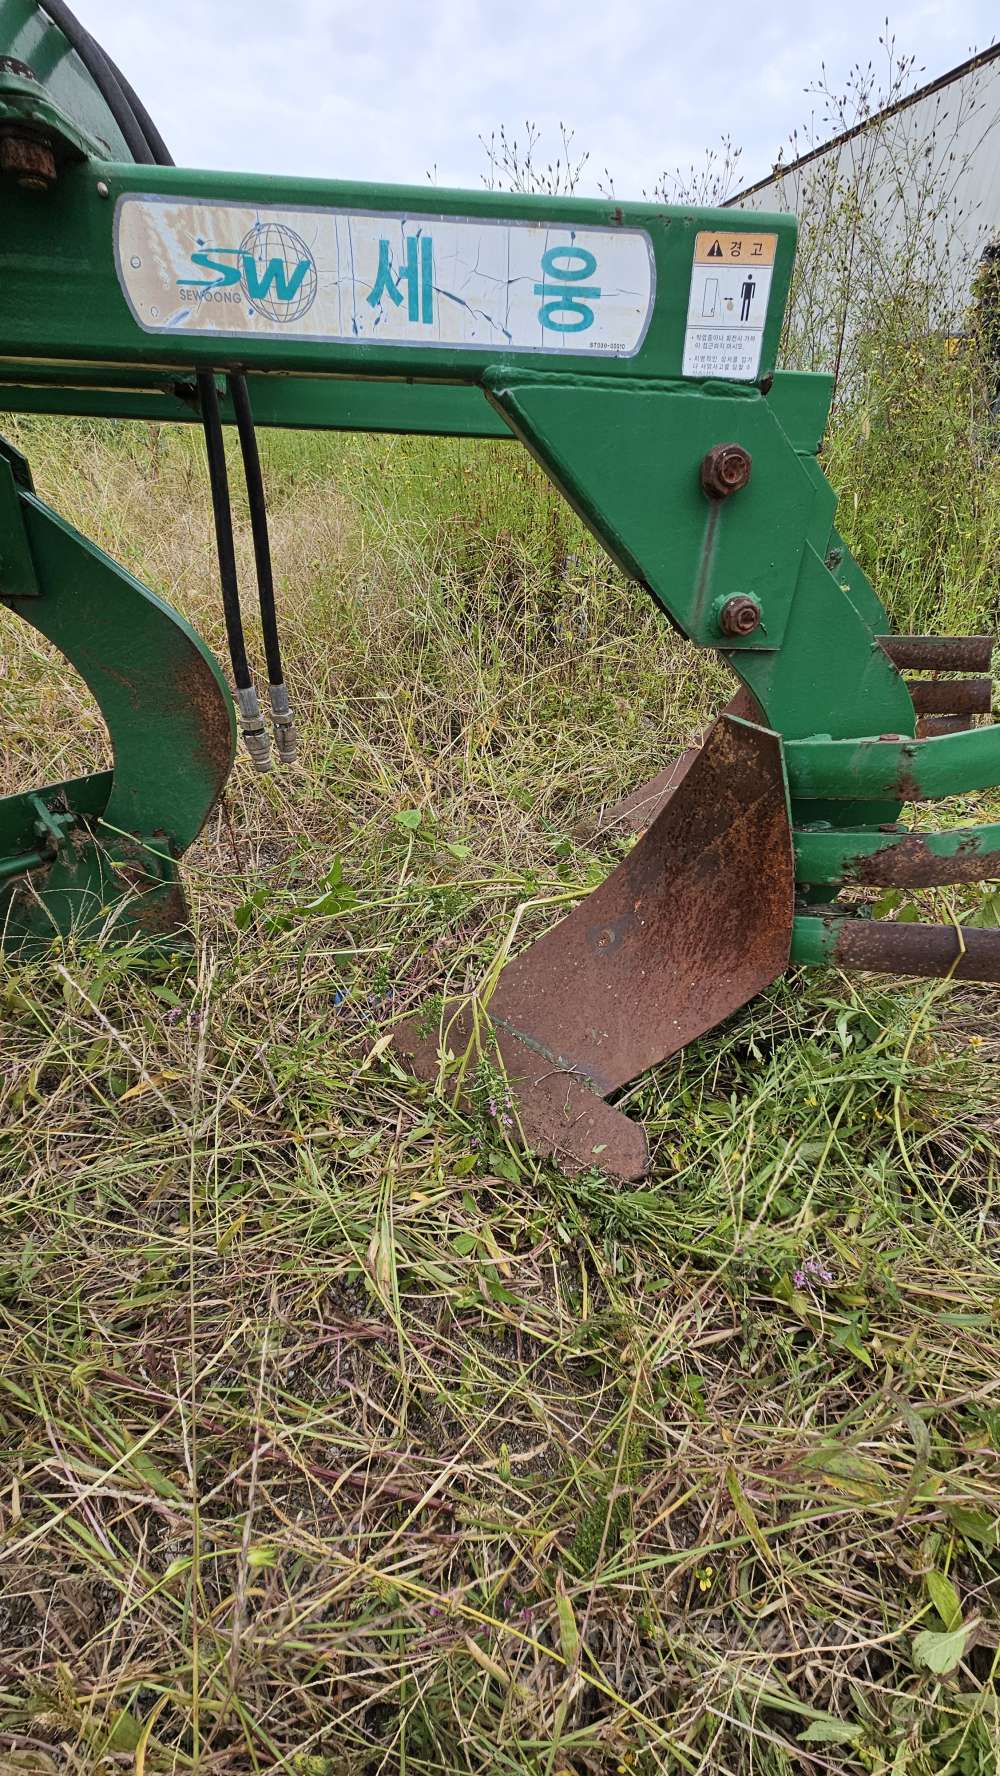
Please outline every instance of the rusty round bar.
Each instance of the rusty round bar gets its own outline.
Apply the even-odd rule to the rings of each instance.
[[[875,638],[896,667],[911,670],[944,670],[986,672],[990,670],[995,638],[988,636],[956,637],[942,636],[886,635]]]
[[[829,965],[924,978],[945,978],[1000,983],[1000,930],[904,923],[854,917],[820,916],[795,918],[791,960],[808,964]]]
[[[985,676],[960,679],[907,680],[907,684],[917,715],[990,715],[992,707],[992,678]]]
[[[935,715],[920,718],[917,723],[916,737],[922,739],[943,735],[969,731],[973,725],[973,718],[969,716],[955,715]]]

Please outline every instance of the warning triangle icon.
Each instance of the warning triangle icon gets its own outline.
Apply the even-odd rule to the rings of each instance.
[[[718,239],[716,239],[708,252],[708,257],[723,257],[721,245]]]

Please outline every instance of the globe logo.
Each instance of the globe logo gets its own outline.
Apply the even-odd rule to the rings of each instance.
[[[256,223],[240,243],[241,283],[254,309],[270,320],[285,324],[299,319],[313,306],[318,290],[317,269],[310,250],[300,236],[286,224],[269,221]]]

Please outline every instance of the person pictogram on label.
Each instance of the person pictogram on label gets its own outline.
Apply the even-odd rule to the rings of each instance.
[[[746,322],[749,317],[753,295],[756,288],[756,283],[752,275],[748,275],[741,287],[741,321]]]

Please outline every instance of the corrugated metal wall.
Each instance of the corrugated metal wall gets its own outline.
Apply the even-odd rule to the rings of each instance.
[[[940,253],[950,264],[957,321],[986,243],[1000,235],[1000,45],[851,132],[798,161],[730,200],[731,207],[793,212],[802,217],[834,178],[844,191],[855,193],[867,216],[879,219],[888,245],[911,221],[915,207],[930,204],[935,214],[926,213]]]

